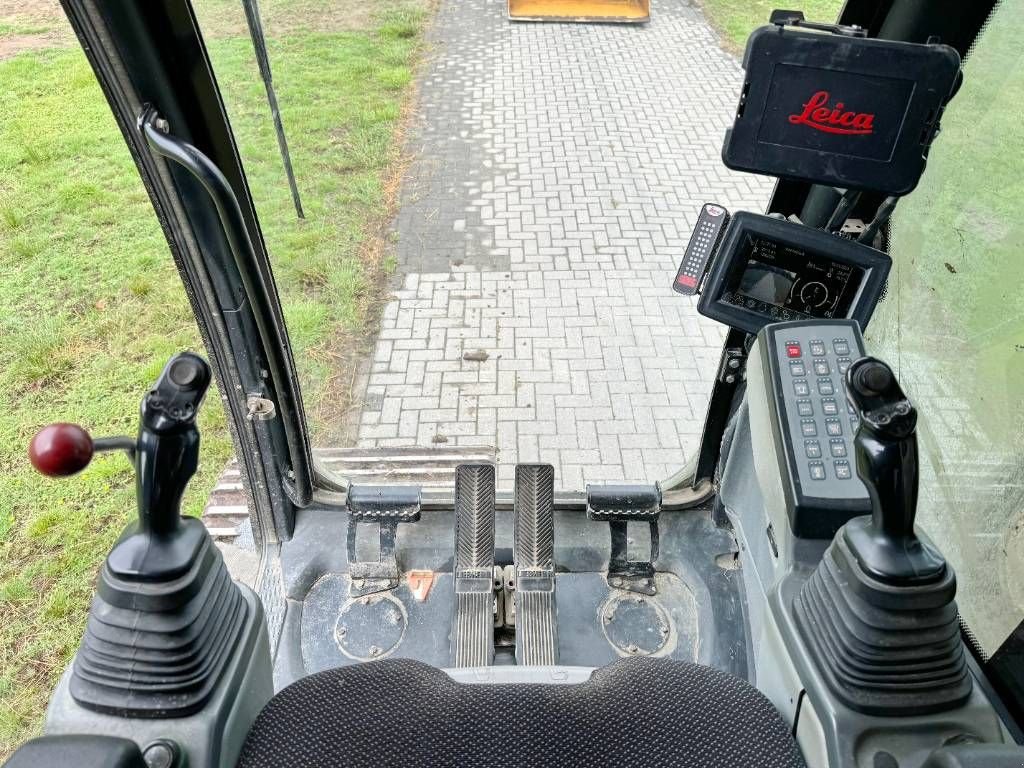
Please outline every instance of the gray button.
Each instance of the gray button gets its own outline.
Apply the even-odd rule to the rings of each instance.
[[[834,439],[830,440],[830,452],[833,457],[842,458],[847,456],[847,449],[845,440],[841,439]]]
[[[816,359],[813,363],[813,369],[815,374],[819,376],[828,376],[831,374],[831,370],[828,361],[823,359],[818,360]]]
[[[812,416],[814,412],[812,404],[810,400],[797,400],[798,414],[801,416]]]
[[[838,460],[834,462],[834,468],[837,479],[850,479],[852,476],[852,470],[848,461],[842,461]]]
[[[817,429],[815,421],[811,419],[805,419],[801,421],[801,429],[803,437],[817,437]]]
[[[842,358],[837,360],[837,366],[840,374],[844,375],[850,366],[852,362],[849,358]]]
[[[840,436],[843,434],[841,421],[838,419],[826,419],[826,431],[829,436]]]
[[[841,356],[846,356],[850,354],[850,347],[847,341],[842,339],[835,339],[833,343],[833,348],[836,355]]]
[[[809,395],[809,388],[807,380],[797,380],[793,382],[794,390],[794,394],[799,397],[801,397]]]
[[[809,462],[808,466],[811,479],[819,481],[824,480],[826,477],[824,464],[821,462]]]
[[[812,340],[809,346],[811,355],[818,357],[824,356],[826,353],[826,347],[824,342],[820,340]]]
[[[829,416],[835,416],[839,414],[838,404],[834,398],[826,398],[822,400],[822,407],[824,415]]]
[[[832,380],[827,378],[825,379],[819,379],[817,383],[819,394],[825,396],[834,394],[834,386]]]
[[[797,377],[802,377],[806,375],[806,371],[805,367],[802,362],[794,361],[790,363],[790,371],[792,376]]]
[[[822,451],[820,443],[818,440],[805,440],[805,451],[806,457],[811,459],[820,458],[822,455]]]

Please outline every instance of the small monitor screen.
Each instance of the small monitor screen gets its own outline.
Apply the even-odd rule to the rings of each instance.
[[[847,318],[864,275],[864,270],[857,266],[833,261],[826,256],[786,245],[758,235],[747,235],[729,281],[728,289],[722,297],[725,302],[769,316],[774,320],[786,320],[806,318]]]

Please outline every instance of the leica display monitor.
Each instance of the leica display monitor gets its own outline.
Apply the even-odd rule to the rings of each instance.
[[[730,222],[699,303],[700,313],[753,334],[767,323],[810,318],[837,319],[855,319],[865,326],[880,296],[891,262],[886,254],[851,240],[780,219],[741,212]]]
[[[744,57],[745,83],[734,125],[727,133],[722,157],[726,165],[735,169],[846,188],[872,190],[900,196],[914,189],[923,171],[929,144],[936,133],[943,107],[952,94],[961,67],[958,53],[946,45],[928,45],[818,33],[767,25],[751,34]]]

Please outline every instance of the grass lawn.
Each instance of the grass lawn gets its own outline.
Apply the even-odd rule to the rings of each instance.
[[[198,334],[163,236],[134,165],[82,52],[75,46],[28,50],[0,62],[0,337],[0,758],[39,729],[48,694],[79,642],[97,566],[124,524],[134,515],[133,476],[121,455],[99,457],[81,476],[60,482],[44,480],[29,467],[24,449],[38,427],[55,420],[78,420],[95,435],[134,433],[139,399],[173,352],[201,348]],[[391,185],[399,158],[396,139],[426,16],[426,0],[389,0],[370,13],[353,0],[333,4],[330,13],[308,0],[266,2],[265,24],[277,89],[308,219],[298,223],[292,211],[264,93],[238,2],[210,0],[200,5],[200,17],[209,13],[210,51],[226,100],[272,257],[295,348],[313,408],[334,387],[335,351],[358,337],[370,319],[384,266],[375,242],[391,208]],[[186,512],[196,515],[232,449],[216,393],[211,393],[201,419],[204,438],[201,467],[186,501]],[[0,36],[56,29],[65,22],[57,17],[18,24],[17,19],[0,18]]]
[[[843,5],[843,0],[809,0],[781,5],[777,0],[700,0],[707,16],[723,35],[730,49],[737,53],[741,53],[749,35],[755,28],[767,24],[771,12],[779,7],[789,10],[801,10],[809,21],[832,22],[836,20]]]

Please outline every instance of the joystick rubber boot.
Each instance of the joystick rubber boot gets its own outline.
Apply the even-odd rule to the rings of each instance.
[[[209,365],[196,355],[185,353],[174,356],[142,403],[140,428],[133,454],[137,477],[138,521],[129,526],[110,553],[101,570],[84,637],[72,669],[69,692],[78,704],[92,710],[124,717],[149,718],[185,717],[201,708],[214,691],[246,624],[250,608],[229,575],[220,553],[200,520],[180,517],[180,500],[198,464],[199,434],[194,419],[211,380]]]
[[[799,630],[831,692],[851,709],[871,715],[892,716],[933,713],[961,706],[970,696],[972,684],[966,663],[955,601],[956,583],[954,572],[931,542],[914,528],[918,485],[916,412],[887,365],[873,358],[861,358],[848,369],[846,385],[848,399],[861,417],[855,443],[858,472],[872,499],[873,516],[854,518],[839,530],[818,567],[794,601],[793,610]]]

